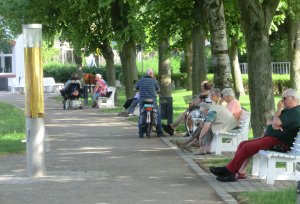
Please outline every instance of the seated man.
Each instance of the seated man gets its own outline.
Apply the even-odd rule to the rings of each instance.
[[[266,129],[262,137],[246,141],[240,143],[236,152],[233,159],[224,167],[210,167],[210,171],[217,176],[217,180],[224,182],[229,182],[236,181],[237,178],[245,178],[246,174],[246,169],[250,158],[260,150],[270,149],[274,146],[279,145],[283,145],[289,148],[291,147],[295,138],[300,127],[300,115],[299,96],[296,90],[292,89],[288,89],[283,92],[282,100],[278,102],[277,106],[277,110],[272,120],[271,124],[267,125]]]
[[[169,125],[166,125],[162,124],[162,126],[165,132],[166,132],[170,135],[172,135],[174,134],[174,130],[179,126],[181,122],[183,122],[188,111],[190,109],[199,106],[197,105],[201,102],[211,103],[211,99],[209,97],[209,91],[211,90],[212,86],[208,81],[204,81],[202,82],[201,83],[201,91],[197,97],[195,97],[189,105],[189,108],[185,111],[179,115],[175,122]]]

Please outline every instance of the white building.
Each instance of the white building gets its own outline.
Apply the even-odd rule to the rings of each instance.
[[[24,57],[23,40],[23,36],[21,35],[14,41],[12,41],[12,53],[10,54],[6,54],[0,53],[0,90],[3,91],[8,91],[10,86],[14,85],[18,85],[21,79],[24,78]]]

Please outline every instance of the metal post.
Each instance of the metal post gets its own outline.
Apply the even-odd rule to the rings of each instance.
[[[24,53],[25,75],[25,106],[26,128],[26,140],[27,162],[27,172],[28,176],[35,177],[43,176],[46,174],[44,158],[45,146],[44,147],[45,139],[44,110],[44,98],[43,75],[42,60],[41,56],[42,38],[42,24],[29,24],[23,25],[24,45]]]

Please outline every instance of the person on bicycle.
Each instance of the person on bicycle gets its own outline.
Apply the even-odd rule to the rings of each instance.
[[[163,136],[163,132],[161,124],[161,118],[159,109],[157,103],[157,94],[160,90],[160,88],[158,82],[154,77],[154,73],[152,69],[147,69],[146,72],[146,76],[139,80],[135,86],[136,90],[138,90],[140,94],[139,102],[140,110],[140,116],[138,117],[142,117],[141,113],[144,105],[143,101],[146,100],[152,99],[153,101],[154,108],[156,109],[157,113],[157,124],[156,128],[157,136],[159,137]],[[141,118],[139,118],[139,125],[138,123],[139,131],[139,137],[142,138],[144,137],[145,131],[141,123]]]
[[[174,123],[168,125],[162,124],[162,126],[165,132],[166,132],[170,135],[173,135],[176,129],[180,124],[180,123],[184,121],[188,111],[193,109],[194,108],[199,108],[198,105],[202,102],[211,103],[211,100],[209,96],[209,91],[211,90],[212,86],[212,84],[207,81],[203,81],[202,83],[201,81],[201,90],[199,94],[189,103],[189,108],[187,109],[182,113],[179,116]]]

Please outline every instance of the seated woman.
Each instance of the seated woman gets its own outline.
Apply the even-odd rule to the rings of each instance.
[[[99,108],[98,103],[97,105],[97,101],[99,97],[103,97],[107,95],[107,86],[106,82],[102,79],[102,75],[100,74],[96,74],[95,77],[96,82],[96,86],[94,88],[92,96],[91,95],[93,104],[92,107],[95,108]]]
[[[229,111],[233,113],[234,116],[238,121],[242,110],[239,102],[235,97],[235,95],[232,89],[230,88],[226,88],[222,90],[222,96],[223,100],[227,103],[226,107]]]
[[[199,106],[197,105],[202,102],[209,103],[209,104],[212,103],[212,102],[209,96],[209,91],[211,90],[212,86],[212,84],[207,81],[203,81],[202,83],[201,81],[201,90],[199,94],[189,103],[189,108],[185,111],[179,115],[175,122],[169,125],[166,125],[162,124],[164,131],[171,135],[173,135],[174,132],[177,127],[179,127],[180,123],[184,121],[186,115],[189,109]]]

